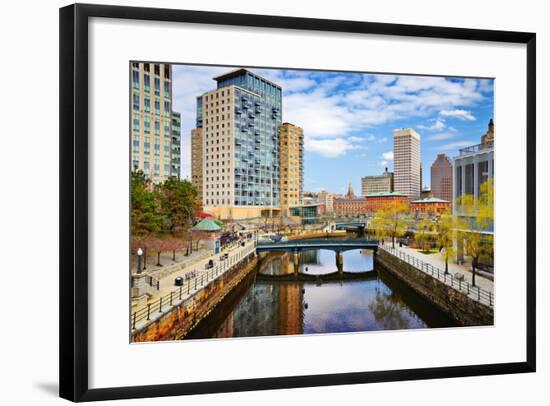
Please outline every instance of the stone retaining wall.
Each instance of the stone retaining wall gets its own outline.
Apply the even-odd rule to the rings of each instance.
[[[379,248],[375,257],[376,264],[381,265],[382,270],[390,273],[413,289],[434,305],[446,313],[461,326],[469,326],[494,325],[494,309],[479,303],[433,277],[425,273],[404,261]]]

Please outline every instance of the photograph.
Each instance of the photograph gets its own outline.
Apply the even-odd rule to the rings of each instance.
[[[200,65],[154,61],[129,61],[129,153],[128,176],[130,184],[129,323],[130,343],[180,340],[321,334],[449,328],[492,328],[494,321],[494,145],[495,141],[494,78],[418,75],[403,73],[337,71],[260,67]]]

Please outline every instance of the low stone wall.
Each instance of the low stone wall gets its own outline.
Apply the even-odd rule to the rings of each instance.
[[[434,305],[446,313],[461,326],[469,326],[494,325],[494,312],[493,308],[481,304],[463,294],[433,277],[427,274],[387,252],[379,248],[375,256],[375,260],[378,265],[381,265],[382,271],[387,271],[409,286]]]
[[[168,341],[181,339],[212,311],[212,309],[254,269],[258,261],[258,257],[251,253],[251,256],[239,267],[224,274],[195,294],[192,300],[188,300],[175,307],[158,319],[132,335],[132,342]]]

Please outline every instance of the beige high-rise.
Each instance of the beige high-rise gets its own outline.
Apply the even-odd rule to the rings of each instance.
[[[201,202],[202,204],[203,198],[203,135],[202,128],[196,128],[191,131],[191,181],[197,190]]]
[[[415,199],[419,198],[421,192],[420,177],[421,166],[420,159],[420,136],[415,130],[408,128],[394,130],[394,191],[400,193],[404,194],[411,199]]]
[[[171,81],[172,71],[170,64],[135,63],[131,63],[131,136],[131,170],[141,170],[156,183],[163,181],[171,175],[175,176],[179,175],[179,162],[181,153],[179,149],[179,135],[172,142],[172,133],[173,125],[180,123],[177,116],[173,123],[172,105],[172,85]]]
[[[289,215],[289,207],[298,206],[302,204],[303,185],[303,154],[304,136],[303,129],[290,123],[283,123],[280,127],[280,191],[281,211],[283,215]]]

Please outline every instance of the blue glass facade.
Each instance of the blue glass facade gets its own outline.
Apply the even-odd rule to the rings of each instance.
[[[279,150],[279,127],[281,123],[282,99],[282,92],[280,87],[246,70],[240,70],[233,74],[226,75],[218,78],[218,89],[235,85],[234,92],[234,206],[265,206],[280,207]]]

